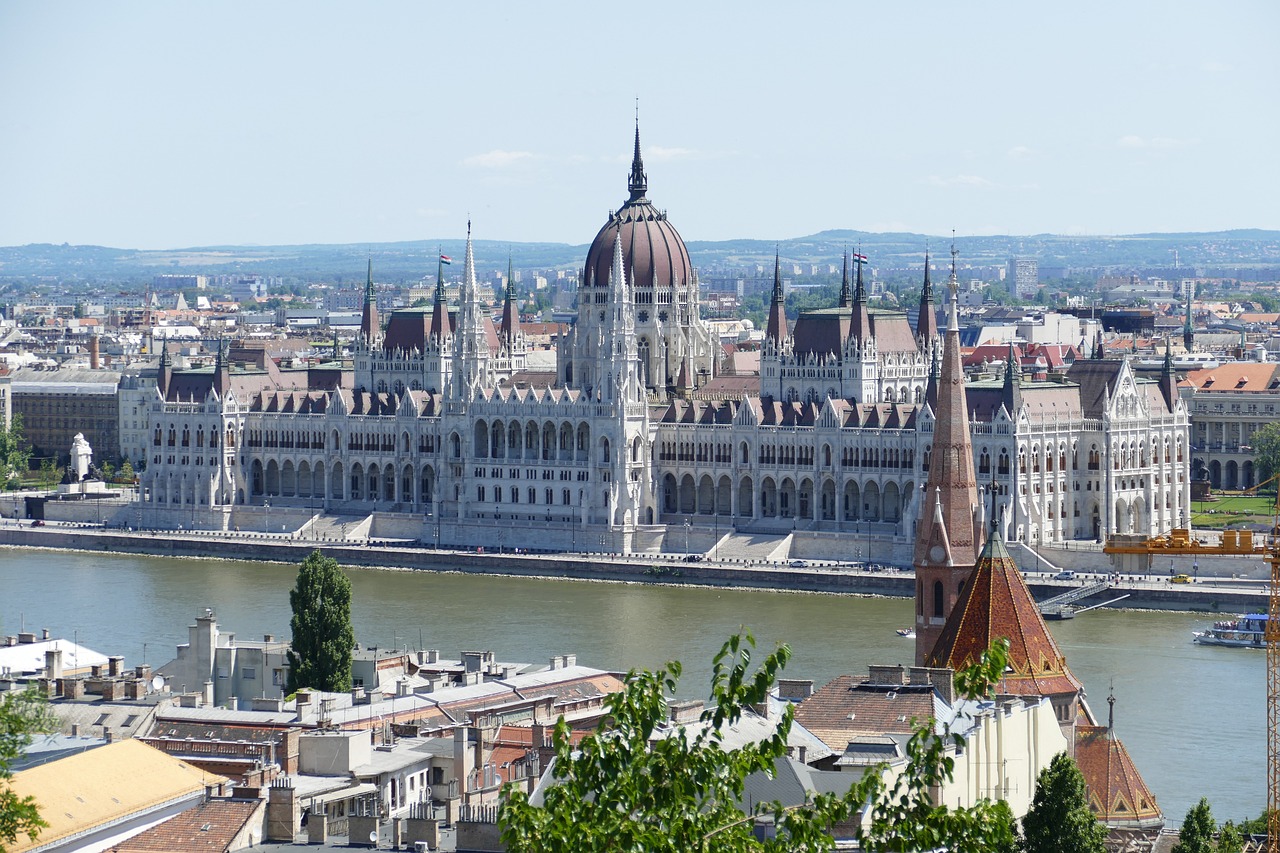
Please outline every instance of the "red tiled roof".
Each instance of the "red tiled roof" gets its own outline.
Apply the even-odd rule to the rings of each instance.
[[[1163,816],[1156,802],[1120,740],[1114,737],[1106,726],[1085,726],[1076,728],[1075,760],[1086,781],[1090,809],[1097,818],[1108,825],[1125,828],[1149,827],[1163,822]]]
[[[1010,642],[1008,667],[996,690],[1001,694],[1051,696],[1081,692],[1082,686],[1066,666],[1065,657],[1056,644],[1016,564],[998,535],[990,535],[960,598],[943,628],[935,647],[926,660],[927,665],[948,667],[959,670],[977,662],[994,641],[1005,637]]]
[[[932,685],[871,685],[866,680],[846,675],[838,677],[797,705],[794,719],[835,751],[843,751],[854,737],[891,733],[911,733],[914,721],[923,722],[934,718],[936,712],[934,691]]]
[[[111,848],[109,853],[187,853],[191,851],[227,851],[256,812],[266,804],[260,800],[224,800],[209,800],[175,816]]]

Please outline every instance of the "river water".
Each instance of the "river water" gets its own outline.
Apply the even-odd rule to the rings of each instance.
[[[353,569],[353,619],[359,643],[384,647],[437,648],[450,657],[463,650],[492,650],[503,661],[543,661],[555,654],[576,653],[580,664],[606,669],[651,668],[673,659],[683,662],[682,696],[706,696],[712,655],[732,632],[747,625],[763,648],[786,641],[795,653],[784,676],[814,679],[816,687],[843,673],[863,674],[870,663],[912,663],[913,643],[893,633],[913,619],[909,600],[812,594],[493,577],[460,574]],[[1256,817],[1266,805],[1265,653],[1192,645],[1190,631],[1211,621],[1205,614],[1103,610],[1051,625],[1074,673],[1084,682],[1095,715],[1106,720],[1108,689],[1114,689],[1117,731],[1171,822],[1178,823],[1200,796],[1208,796],[1218,819]],[[201,608],[214,607],[220,627],[245,639],[289,635],[289,593],[297,567],[275,564],[44,551],[0,548],[0,634],[46,629],[106,654],[124,654],[127,664],[168,662]]]

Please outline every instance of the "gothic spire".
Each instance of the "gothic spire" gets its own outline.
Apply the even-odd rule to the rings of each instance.
[[[1192,351],[1194,344],[1194,329],[1192,315],[1192,303],[1194,288],[1194,284],[1188,284],[1187,289],[1185,317],[1183,332],[1184,349],[1189,353]]]
[[[1174,409],[1178,395],[1177,382],[1173,367],[1171,352],[1171,341],[1166,337],[1166,346],[1160,381],[1160,388],[1167,407],[1171,413]]]
[[[433,311],[428,334],[430,338],[434,338],[438,341],[443,341],[450,329],[447,306],[445,300],[445,289],[443,269],[446,262],[444,253],[438,249],[439,253],[437,279],[434,297]]]
[[[640,147],[640,134],[637,114],[633,160],[628,183],[628,187],[630,194],[630,201],[636,201],[644,198],[647,191],[647,176],[644,170]]]
[[[938,327],[934,297],[930,274],[930,260],[928,251],[926,251],[923,284],[919,304],[919,310],[916,327],[916,335],[922,345],[929,345],[938,335]]]
[[[362,312],[361,333],[367,347],[372,347],[380,331],[380,324],[376,304],[376,297],[372,277],[372,263],[370,258],[368,264],[368,270],[364,296],[364,303]]]
[[[852,257],[852,262],[857,266],[856,277],[856,285],[854,291],[850,335],[860,346],[865,344],[871,337],[871,331],[869,313],[867,306],[867,295],[863,278],[863,267],[868,259],[859,251],[855,251]]]
[[[1002,403],[1011,417],[1016,418],[1018,411],[1021,407],[1021,368],[1019,355],[1016,345],[1011,341],[1008,346],[1007,360],[1002,392]]]
[[[849,254],[846,249],[843,259],[843,266],[842,283],[838,307],[846,309],[851,307],[852,301],[850,286],[849,267]]]
[[[501,332],[504,340],[509,343],[513,342],[519,333],[519,312],[515,303],[516,295],[512,257],[509,253],[509,261],[507,279],[507,284],[501,321]]]
[[[960,584],[976,564],[985,533],[978,499],[958,324],[953,290],[952,310],[944,340],[941,375],[937,383],[937,403],[925,494],[934,496],[936,503],[933,511],[940,522],[918,526],[913,561],[929,600],[918,604],[916,661],[921,664],[931,652],[940,635],[942,624],[956,603]],[[927,622],[921,617],[923,613],[934,614]],[[953,247],[953,280],[955,251]]]
[[[775,267],[772,300],[770,307],[766,331],[766,338],[773,341],[776,345],[781,346],[787,335],[787,326],[785,312],[785,300],[780,269],[780,252],[776,247],[775,254]]]

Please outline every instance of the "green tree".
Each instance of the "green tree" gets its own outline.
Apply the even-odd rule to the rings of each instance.
[[[1251,440],[1260,482],[1280,472],[1280,423],[1270,422],[1254,433]]]
[[[1242,853],[1244,844],[1243,833],[1232,821],[1228,820],[1221,827],[1216,847],[1216,853]]]
[[[3,468],[3,478],[7,480],[17,477],[21,477],[27,472],[31,453],[25,439],[22,414],[14,414],[8,429],[0,429],[0,468]]]
[[[135,476],[134,468],[131,462],[126,458],[122,463],[118,473],[120,479],[126,484],[132,484]]]
[[[326,557],[317,549],[304,559],[299,570],[295,588],[290,592],[292,644],[287,656],[289,671],[287,692],[292,693],[301,687],[326,691],[346,692],[351,688],[351,657],[355,640],[350,616],[351,604],[351,582],[334,559]]]
[[[14,843],[20,834],[26,834],[32,840],[36,839],[40,829],[49,825],[39,816],[38,805],[32,797],[19,797],[8,784],[13,775],[10,768],[30,744],[35,734],[52,730],[55,723],[43,697],[33,689],[20,692],[8,692],[0,698],[0,850]]]
[[[1074,761],[1065,753],[1059,753],[1039,775],[1031,807],[1022,820],[1022,850],[1026,853],[1105,853],[1103,841],[1106,835],[1106,828],[1097,821],[1088,808],[1085,780]]]
[[[631,670],[621,691],[607,698],[608,717],[596,732],[573,744],[568,725],[562,718],[554,728],[554,783],[545,790],[543,805],[534,807],[525,793],[513,785],[504,789],[499,814],[502,838],[509,851],[644,851],[648,853],[710,853],[714,851],[809,851],[830,850],[835,843],[827,828],[846,820],[864,851],[893,851],[947,848],[968,851],[1010,851],[1013,840],[1013,818],[1006,805],[986,801],[970,809],[951,809],[931,802],[928,791],[951,777],[954,763],[947,750],[964,742],[958,735],[934,733],[931,720],[921,722],[907,745],[907,765],[889,781],[882,768],[868,772],[844,794],[818,794],[802,805],[756,804],[748,815],[741,810],[745,780],[752,773],[772,773],[776,761],[784,757],[794,712],[788,707],[772,737],[735,749],[725,747],[724,734],[748,706],[764,701],[791,653],[782,645],[750,671],[754,641],[748,633],[731,636],[713,660],[712,696],[696,734],[683,727],[665,737],[658,730],[668,720],[667,699],[675,695],[681,664],[672,662],[654,672]],[[1005,665],[1007,645],[997,645],[971,673],[956,681],[966,695],[986,694]],[[778,838],[762,841],[754,838],[752,824],[757,817],[772,816]],[[854,815],[866,814],[866,826]]]
[[[1204,797],[1188,811],[1179,832],[1179,842],[1172,848],[1172,853],[1214,853],[1213,835],[1216,829],[1216,824],[1213,818],[1210,805]]]

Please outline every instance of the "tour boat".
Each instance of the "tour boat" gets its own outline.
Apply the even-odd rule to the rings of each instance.
[[[913,628],[898,628],[896,632],[898,636],[909,639],[916,639],[916,634]]]
[[[1267,614],[1249,614],[1240,616],[1235,619],[1215,622],[1211,629],[1193,632],[1193,642],[1206,645],[1259,648],[1265,647],[1265,632],[1268,619]]]

